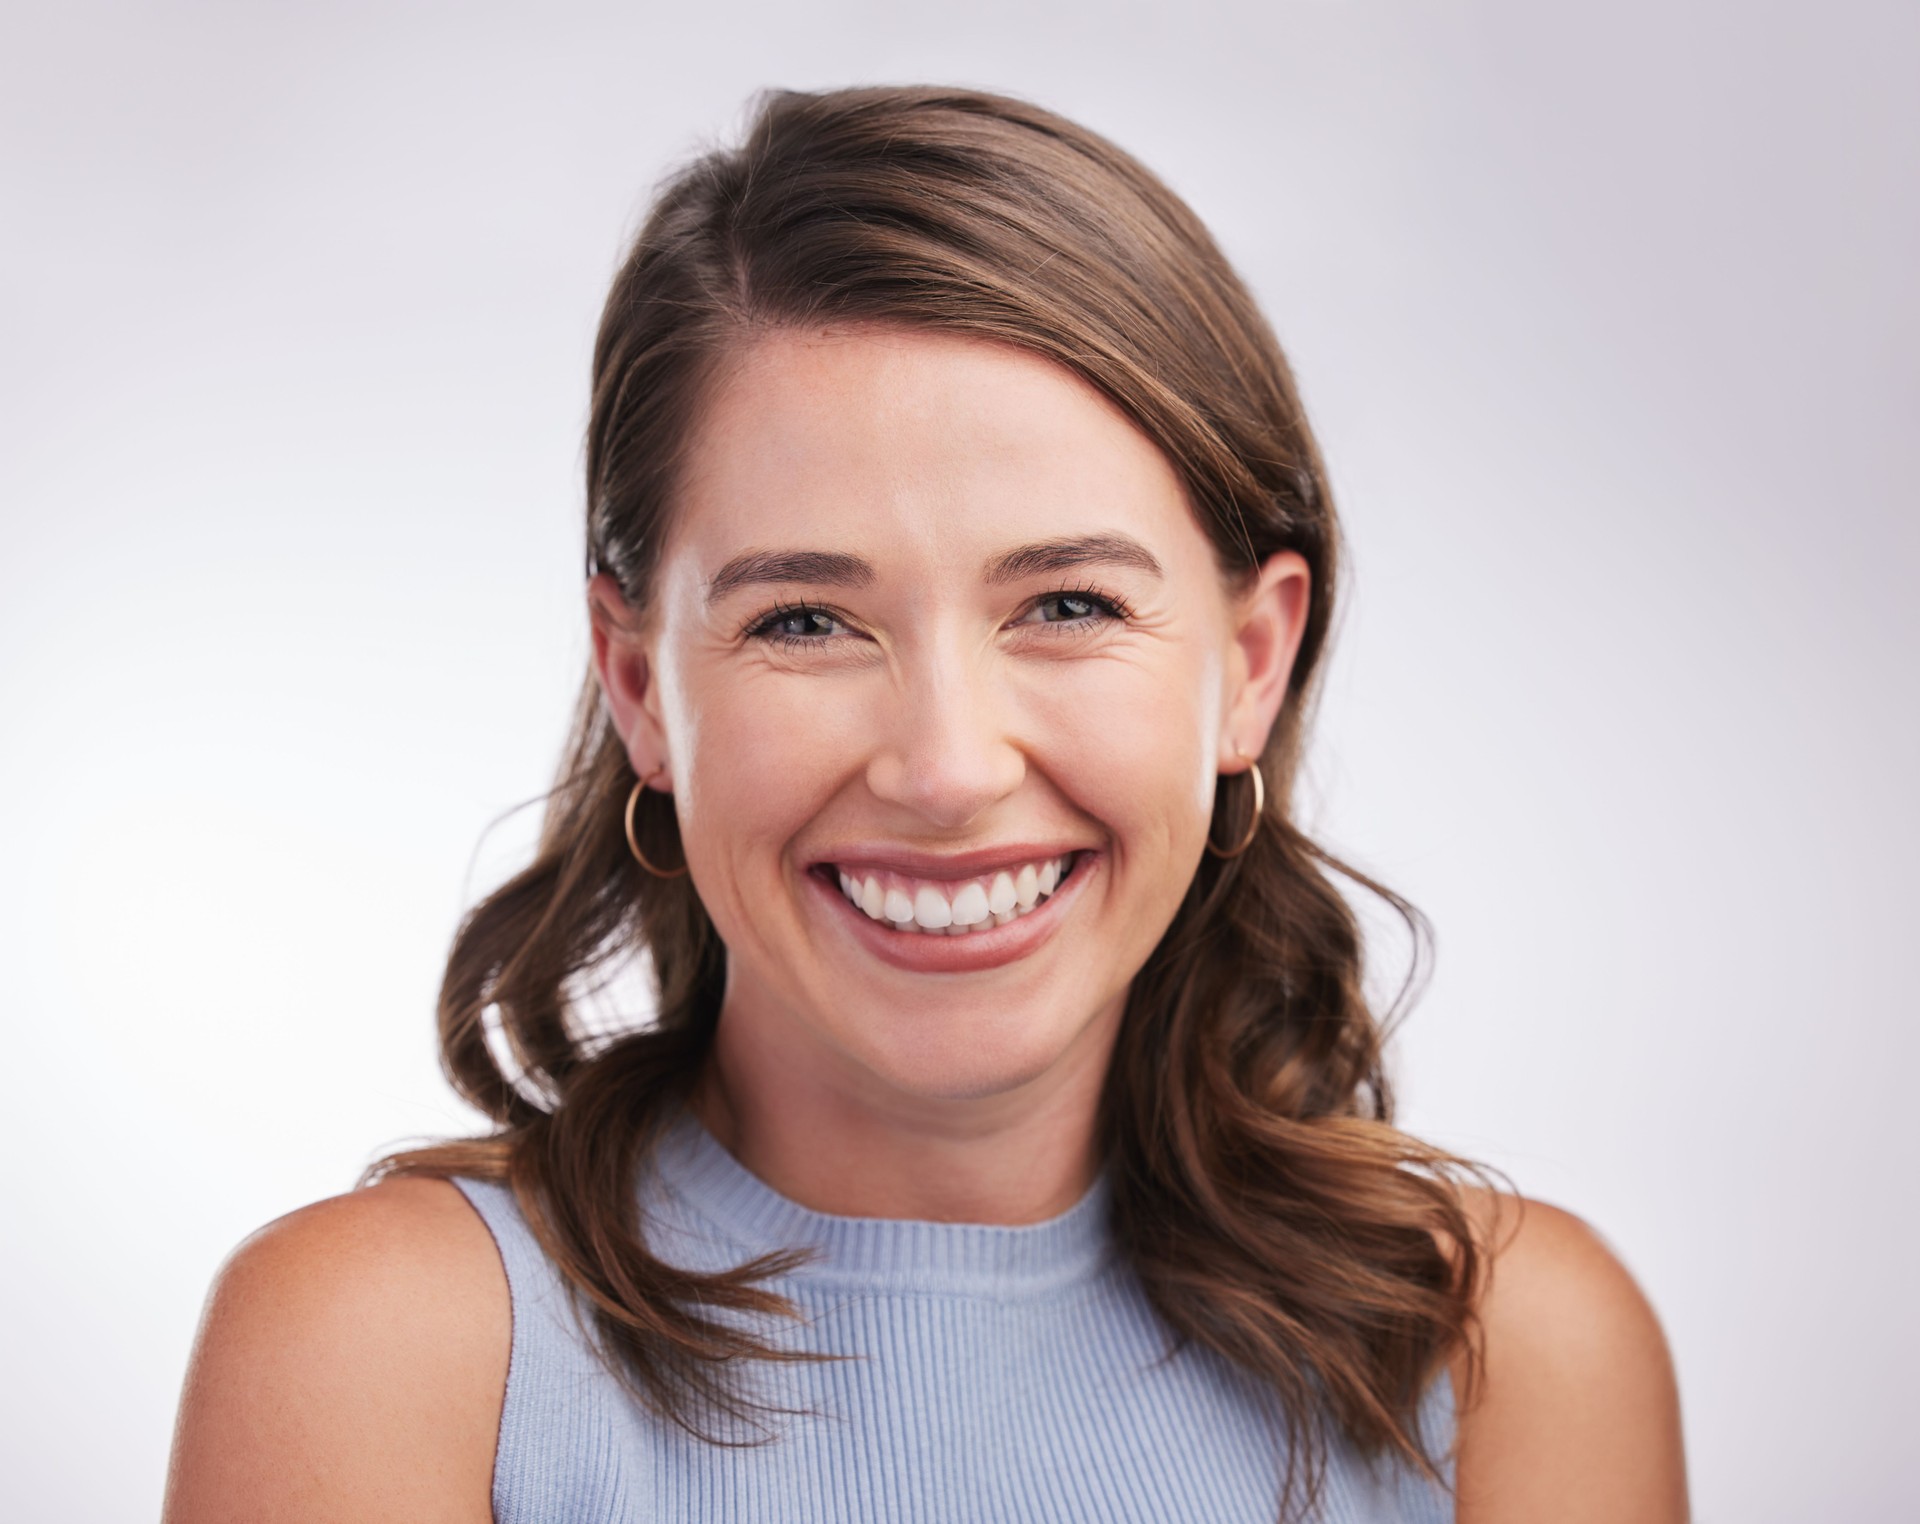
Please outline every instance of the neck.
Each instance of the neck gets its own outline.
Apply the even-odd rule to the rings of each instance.
[[[744,1041],[723,1012],[713,1049],[689,1104],[703,1125],[741,1164],[784,1197],[816,1211],[842,1216],[1019,1225],[1043,1221],[1066,1211],[1084,1196],[1099,1172],[1096,1119],[1119,1016],[1118,1005],[1084,1030],[1076,1044],[1044,1073],[991,1094],[956,1098],[900,1094],[867,1075],[848,1075],[841,1084],[796,1083],[794,1072],[763,1044]]]

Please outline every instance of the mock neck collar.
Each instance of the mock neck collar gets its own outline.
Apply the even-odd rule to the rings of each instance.
[[[1104,1171],[1075,1205],[1048,1220],[1020,1226],[841,1216],[813,1210],[785,1197],[752,1173],[719,1143],[691,1111],[683,1110],[667,1125],[654,1150],[653,1167],[659,1181],[736,1245],[755,1255],[785,1249],[816,1249],[819,1255],[792,1275],[796,1281],[851,1283],[871,1289],[1011,1296],[1040,1294],[1092,1278],[1110,1255],[1108,1179]]]

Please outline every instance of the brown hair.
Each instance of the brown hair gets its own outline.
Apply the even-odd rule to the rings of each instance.
[[[1422,1389],[1470,1338],[1484,1262],[1453,1176],[1468,1166],[1393,1129],[1379,1020],[1362,990],[1362,936],[1334,872],[1385,898],[1424,945],[1425,923],[1406,902],[1317,847],[1288,817],[1291,789],[1338,584],[1338,530],[1321,462],[1286,363],[1264,318],[1193,212],[1147,169],[1098,135],[1018,99],[937,87],[767,94],[739,147],[700,156],[664,186],[609,294],[595,349],[587,457],[588,570],[612,573],[631,606],[644,609],[672,507],[676,468],[715,365],[756,331],[827,321],[914,325],[1016,345],[1079,374],[1118,404],[1173,462],[1229,580],[1290,549],[1310,564],[1314,597],[1285,707],[1260,760],[1270,787],[1258,834],[1238,858],[1203,857],[1172,923],[1132,985],[1099,1117],[1118,1241],[1171,1332],[1234,1361],[1276,1392],[1291,1438],[1287,1502],[1316,1496],[1325,1461],[1322,1412],[1365,1454],[1391,1452],[1432,1471],[1415,1419]],[[759,1281],[796,1261],[775,1255],[717,1275],[680,1271],[649,1252],[633,1185],[660,1127],[688,1095],[719,1017],[726,953],[689,878],[650,878],[628,854],[621,811],[634,777],[589,674],[534,862],[468,914],[451,948],[439,1009],[443,1060],[455,1086],[499,1124],[493,1137],[396,1154],[374,1173],[469,1173],[510,1180],[534,1231],[586,1305],[611,1365],[644,1401],[687,1428],[753,1410],[731,1378],[735,1360],[783,1358],[735,1314],[792,1311]],[[586,1040],[573,1017],[580,984],[638,945],[649,952],[658,992],[655,1023],[605,1044]],[[651,861],[678,861],[671,801],[648,791],[637,829]],[[1235,841],[1248,826],[1249,781],[1229,780],[1217,791],[1213,839]],[[491,1007],[514,1064],[502,1065],[483,1029]]]

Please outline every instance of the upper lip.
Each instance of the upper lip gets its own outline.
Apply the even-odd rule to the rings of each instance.
[[[853,844],[818,857],[814,866],[830,864],[845,870],[892,871],[905,876],[940,880],[974,878],[999,869],[1011,869],[1088,849],[1070,842],[1050,842],[995,845],[958,853],[943,853],[887,844]]]

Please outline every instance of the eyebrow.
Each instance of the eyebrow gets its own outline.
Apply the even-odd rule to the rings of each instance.
[[[860,588],[874,583],[878,574],[871,563],[854,554],[805,550],[751,551],[727,560],[707,583],[705,598],[709,607],[746,586],[799,583]],[[984,581],[995,586],[1037,575],[1097,564],[1128,565],[1158,578],[1165,574],[1158,560],[1140,541],[1120,533],[1098,533],[1061,537],[1020,545],[990,558],[984,569]]]
[[[1085,565],[1114,564],[1131,566],[1156,577],[1164,575],[1160,564],[1143,543],[1119,532],[1053,538],[1016,547],[988,561],[984,575],[988,585],[997,585],[1039,574],[1061,571]]]
[[[705,597],[710,607],[743,587],[762,584],[800,583],[856,587],[869,585],[877,576],[870,562],[851,554],[802,550],[747,552],[728,560],[708,582]]]

